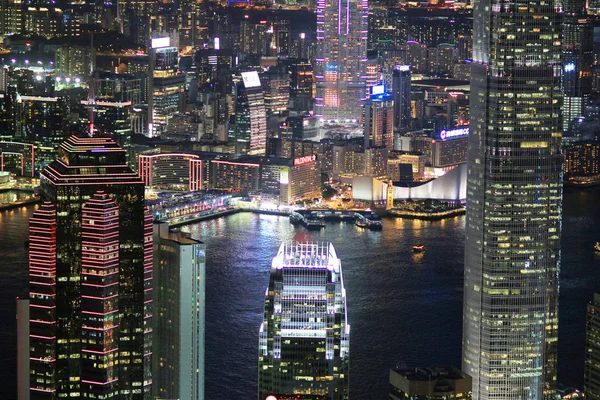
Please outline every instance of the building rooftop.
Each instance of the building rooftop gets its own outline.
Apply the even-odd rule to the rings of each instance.
[[[392,370],[410,381],[431,381],[439,378],[450,379],[468,379],[469,376],[457,368],[445,366],[443,367],[435,367],[413,368],[396,368]]]
[[[324,242],[312,242],[306,243],[292,242],[282,243],[280,247],[277,255],[273,260],[273,264],[277,269],[302,267],[306,268],[327,269],[339,273],[340,269],[340,262],[335,251],[332,244]]]

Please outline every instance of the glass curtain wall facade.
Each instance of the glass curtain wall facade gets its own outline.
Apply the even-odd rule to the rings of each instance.
[[[206,245],[181,232],[171,232],[167,223],[154,224],[154,278],[155,314],[162,317],[154,319],[153,332],[153,399],[183,399],[204,400],[205,352],[205,307]]]
[[[314,112],[323,124],[336,123],[360,123],[362,119],[362,108],[366,99],[366,79],[368,20],[368,0],[349,0],[345,1],[331,0],[317,0],[317,38],[315,68],[316,92]]]
[[[152,247],[152,219],[144,204],[144,184],[127,165],[125,152],[110,138],[81,138],[73,136],[59,146],[59,158],[47,167],[40,175],[40,196],[45,203],[30,220],[30,299],[30,357],[31,399],[82,398],[107,398],[150,399],[151,391]]]
[[[547,399],[555,397],[558,317],[558,276],[559,272],[562,198],[561,113],[561,10],[558,2],[540,0],[509,2],[484,1],[474,2],[473,63],[471,81],[471,132],[469,136],[463,332],[463,371],[473,377],[473,398],[478,400],[497,399]]]
[[[284,398],[342,400],[348,398],[348,375],[350,326],[347,322],[345,290],[342,277],[341,264],[332,245],[328,243],[302,243],[292,242],[282,244],[272,262],[269,286],[265,294],[265,312],[259,335],[259,399]]]

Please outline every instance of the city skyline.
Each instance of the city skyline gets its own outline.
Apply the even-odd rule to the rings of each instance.
[[[501,400],[597,399],[599,243],[597,191],[600,183],[600,48],[598,5],[580,0],[523,3],[347,0],[256,0],[153,2],[146,0],[86,5],[67,2],[0,0],[0,255],[7,265],[0,273],[0,290],[8,301],[0,306],[5,381],[0,396],[19,400],[72,398],[152,399],[257,398],[261,400],[335,400],[408,397]]]

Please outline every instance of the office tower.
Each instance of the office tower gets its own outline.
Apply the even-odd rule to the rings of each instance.
[[[183,110],[184,104],[185,74],[178,72],[178,51],[176,46],[171,41],[169,37],[160,37],[151,40],[150,58],[151,76],[149,80],[151,84],[148,97],[148,117],[149,121],[148,132],[148,136],[159,136],[166,132],[169,122],[173,115]]]
[[[402,129],[408,128],[411,118],[411,71],[409,65],[398,65],[393,72],[392,83],[392,92],[394,100],[395,128]]]
[[[0,3],[0,35],[21,34],[22,32],[22,0],[2,0]]]
[[[17,341],[18,345],[17,350],[17,400],[30,400],[30,394],[29,383],[30,379],[30,367],[29,352],[30,344],[29,340],[30,332],[30,311],[29,313],[30,304],[28,298],[17,298],[16,318],[17,320]]]
[[[592,301],[588,304],[587,311],[586,336],[585,364],[584,377],[584,392],[588,400],[600,400],[600,293],[594,293]]]
[[[217,93],[222,96],[228,95],[231,91],[232,76],[231,71],[236,64],[236,58],[231,50],[223,49],[202,49],[195,52],[194,57],[198,73],[198,81],[199,89],[203,92]]]
[[[242,82],[237,83],[236,105],[235,109],[236,119],[236,154],[265,155],[266,151],[267,133],[267,125],[265,101],[261,82],[257,71],[249,71],[247,72],[242,72]]]
[[[180,48],[185,48],[191,51],[197,48],[201,48],[207,45],[209,41],[208,18],[208,9],[205,2],[193,0],[184,0],[179,2],[179,11],[177,15],[178,19],[179,42]]]
[[[290,89],[290,105],[289,109],[306,115],[312,108],[312,101],[313,72],[312,64],[307,59],[297,59],[290,65],[290,77],[291,81],[289,91]]]
[[[144,184],[126,164],[124,151],[111,139],[101,137],[83,138],[72,136],[60,146],[59,157],[40,174],[40,193],[43,203],[30,220],[30,393],[32,399],[81,398],[109,398],[150,399],[151,392],[152,254],[152,221],[144,203]]]
[[[471,114],[469,143],[467,192],[468,198],[465,249],[465,269],[462,370],[473,378],[473,398],[480,400],[517,398],[534,400],[555,397],[558,318],[558,275],[560,264],[560,246],[562,203],[561,110],[561,84],[560,7],[559,3],[536,0],[525,5],[498,4],[484,1],[474,3],[473,58],[471,85]]]
[[[362,109],[366,96],[366,68],[367,58],[366,51],[368,27],[368,0],[350,0],[344,3],[333,0],[318,0],[317,5],[317,38],[315,67],[316,93],[314,113],[324,124],[335,123],[359,123],[362,119]]]
[[[205,286],[206,245],[181,232],[170,232],[167,223],[154,224],[154,304],[155,314],[161,316],[153,320],[153,358],[152,362],[153,398],[168,399],[185,399],[204,400],[204,382]]]
[[[291,242],[282,244],[272,262],[269,285],[265,294],[265,312],[259,335],[259,400],[269,399],[269,396],[280,396],[334,400],[348,399],[348,367],[350,326],[347,322],[345,290],[343,282],[341,264],[331,243],[305,243]]]
[[[17,97],[16,107],[16,131],[15,138],[19,141],[34,144],[38,147],[35,170],[40,171],[56,158],[59,145],[66,138],[67,132],[69,109],[68,101],[62,97],[21,95]]]
[[[365,149],[369,147],[385,147],[393,151],[394,135],[394,102],[392,94],[387,92],[385,85],[376,85],[371,88],[371,94],[369,100],[366,104],[365,111]]]
[[[562,25],[563,63],[563,91],[564,95],[563,106],[563,130],[571,134],[574,130],[575,125],[584,114],[584,107],[592,91],[592,67],[594,58],[593,49],[593,26],[585,15],[582,1],[566,1],[565,6],[565,12]]]
[[[443,400],[451,398],[458,400],[466,400],[471,399],[471,389],[472,383],[470,377],[458,369],[453,367],[435,367],[433,368],[411,368],[391,369],[389,377],[390,388],[389,399],[393,400],[415,399],[424,400]]]
[[[289,107],[290,93],[290,75],[284,65],[280,64],[279,65],[270,67],[269,70],[262,74],[262,81],[264,90],[264,99],[266,110],[268,117],[281,115],[287,111]]]

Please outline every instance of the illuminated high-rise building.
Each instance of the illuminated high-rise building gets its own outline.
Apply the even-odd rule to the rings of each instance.
[[[317,38],[315,72],[316,88],[316,94],[314,111],[316,116],[325,124],[334,123],[359,123],[362,119],[363,106],[366,99],[366,79],[368,20],[368,0],[349,0],[345,2],[340,2],[333,0],[317,0]]]
[[[585,14],[584,8],[585,4],[583,0],[569,0],[564,2],[564,14],[562,26],[563,66],[563,128],[565,132],[570,134],[578,121],[583,115],[584,106],[592,91],[592,69],[594,61],[593,40],[593,26]]]
[[[161,316],[153,321],[153,398],[162,399],[185,399],[204,400],[204,381],[205,281],[206,245],[181,232],[171,232],[167,223],[154,224],[154,304],[155,314]]]
[[[463,371],[472,377],[473,398],[478,400],[503,399],[541,400],[555,398],[558,319],[558,277],[561,257],[560,246],[562,205],[561,106],[561,2],[534,0],[527,3],[498,3],[485,0],[474,3],[473,53],[468,164],[463,331]]]
[[[148,136],[159,136],[165,133],[168,125],[173,115],[183,110],[185,87],[185,74],[179,72],[178,67],[178,50],[169,37],[152,38],[150,53],[151,57],[150,62],[151,69],[150,88],[148,96],[148,117],[149,121]]]
[[[409,65],[399,65],[393,70],[392,85],[392,92],[394,100],[395,127],[402,129],[408,128],[411,120],[411,73]]]
[[[365,106],[365,149],[371,146],[376,147],[385,147],[393,151],[394,141],[394,102],[392,94],[387,92],[385,85],[376,85],[371,88],[371,94],[369,100]]]
[[[592,400],[600,400],[600,293],[593,294],[593,298],[588,305],[587,310],[586,335],[585,367],[584,372],[584,390],[586,397]]]
[[[107,398],[150,399],[151,393],[152,241],[152,221],[144,203],[144,184],[126,164],[125,154],[111,138],[79,138],[73,136],[60,146],[58,159],[41,172],[40,196],[44,202],[30,219],[30,245],[29,260],[30,282],[30,399],[86,398]]]
[[[259,335],[259,400],[278,398],[341,400],[348,399],[348,375],[350,326],[347,322],[345,289],[343,282],[341,264],[331,243],[282,243],[272,262],[269,285],[265,294],[265,312]]]
[[[257,71],[250,71],[246,72],[242,72],[242,82],[237,83],[236,104],[235,108],[236,120],[236,154],[262,155],[266,155],[267,131],[267,118],[264,95],[262,85]]]

